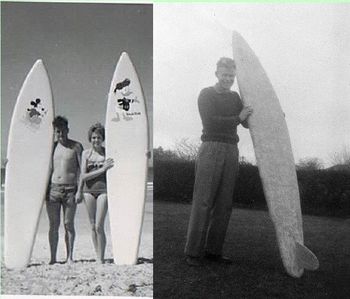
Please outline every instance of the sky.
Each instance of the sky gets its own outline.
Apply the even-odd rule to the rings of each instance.
[[[331,165],[330,157],[350,144],[350,3],[324,4],[238,4],[160,4],[154,8],[154,147],[161,146],[166,149],[175,149],[182,139],[194,144],[199,144],[202,127],[197,105],[198,95],[201,89],[216,84],[215,69],[217,60],[223,56],[232,57],[232,30],[238,31],[245,39],[259,58],[276,92],[285,113],[295,160],[318,158],[327,166]],[[249,131],[240,126],[238,132],[240,136],[239,147],[241,156],[254,163],[255,157]],[[236,82],[233,89],[239,91]]]
[[[7,140],[12,112],[19,92],[25,78],[35,61],[39,58],[43,60],[49,75],[54,98],[55,114],[67,116],[69,122],[70,132],[69,137],[81,142],[85,148],[89,147],[87,136],[88,127],[97,122],[104,123],[107,101],[107,96],[115,67],[120,55],[124,50],[128,53],[137,71],[144,91],[152,133],[153,89],[153,13],[152,5],[148,4],[139,5],[70,3],[1,3],[1,125],[2,129],[1,140],[1,148],[2,160],[6,157]]]
[[[350,145],[350,7],[350,3],[280,4],[203,4],[153,4],[153,21],[151,5],[40,3],[1,3],[2,10],[1,43],[1,118],[2,132],[1,149],[2,157],[6,156],[7,136],[11,115],[18,93],[27,73],[38,58],[43,59],[49,73],[54,97],[56,114],[66,115],[70,122],[70,137],[83,143],[87,147],[86,133],[89,126],[97,121],[104,122],[106,96],[116,63],[122,50],[128,52],[139,74],[147,102],[154,147],[173,149],[184,139],[191,143],[199,143],[202,128],[197,106],[197,97],[202,88],[215,84],[216,80],[214,73],[217,60],[222,56],[232,57],[231,41],[232,31],[236,30],[244,37],[260,59],[275,89],[286,117],[296,162],[305,158],[320,158],[327,166],[331,155]],[[241,155],[254,163],[255,157],[249,131],[239,127],[240,140],[239,145]],[[234,89],[239,90],[235,83]]]

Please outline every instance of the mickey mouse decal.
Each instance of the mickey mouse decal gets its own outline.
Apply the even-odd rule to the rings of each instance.
[[[122,96],[122,98],[118,98],[117,100],[116,113],[116,119],[113,120],[119,121],[120,120],[119,113],[121,109],[122,115],[124,120],[131,120],[133,115],[137,115],[141,113],[134,113],[136,112],[131,113],[129,112],[132,103],[139,103],[136,96],[133,91],[130,90],[130,83],[131,83],[130,79],[126,78],[121,82],[117,83],[113,93],[117,94],[118,91]]]
[[[31,101],[30,104],[29,108],[27,108],[26,119],[29,123],[34,124],[40,124],[42,120],[42,118],[46,115],[47,111],[42,105],[41,99],[40,98],[36,98],[35,101]]]

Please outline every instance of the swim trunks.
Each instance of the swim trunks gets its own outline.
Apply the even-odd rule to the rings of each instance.
[[[77,186],[74,184],[57,184],[51,183],[49,187],[48,195],[47,197],[47,201],[51,203],[61,203],[65,205],[69,205],[76,204],[75,201],[75,195],[77,191]]]

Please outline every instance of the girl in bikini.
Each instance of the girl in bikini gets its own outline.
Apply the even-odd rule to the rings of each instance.
[[[106,238],[104,228],[104,224],[107,211],[107,198],[106,175],[106,171],[112,167],[114,162],[111,158],[105,159],[105,149],[102,145],[105,137],[105,131],[103,126],[99,123],[96,124],[91,126],[88,132],[88,138],[92,145],[92,148],[84,150],[82,154],[81,173],[80,177],[79,192],[83,196],[85,204],[86,205],[92,229],[92,239],[97,258],[97,262],[104,263],[104,256],[106,244]]]

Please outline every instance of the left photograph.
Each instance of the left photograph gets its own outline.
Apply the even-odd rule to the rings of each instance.
[[[153,80],[153,4],[33,3],[1,2],[1,295],[71,295],[88,296],[92,295],[153,298],[153,160],[152,156]]]

